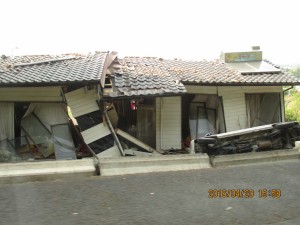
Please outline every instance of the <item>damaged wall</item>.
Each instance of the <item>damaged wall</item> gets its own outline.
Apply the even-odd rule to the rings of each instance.
[[[233,86],[216,87],[194,86],[186,86],[188,93],[199,94],[217,94],[223,98],[223,103],[225,119],[226,127],[227,132],[250,127],[249,126],[247,116],[245,96],[246,93],[259,93],[272,92],[276,92],[281,94],[281,102],[282,108],[283,106],[282,86]],[[282,121],[284,121],[284,116],[282,113]],[[282,111],[283,112],[283,107]]]
[[[274,92],[278,92],[282,94],[282,86],[272,86],[268,87],[256,86],[251,87],[219,87],[219,95],[223,96],[224,110],[227,131],[231,131],[250,127],[249,126],[247,116],[246,108],[245,93],[259,93]],[[284,121],[284,117],[283,115],[282,121]],[[283,102],[281,97],[282,104]]]

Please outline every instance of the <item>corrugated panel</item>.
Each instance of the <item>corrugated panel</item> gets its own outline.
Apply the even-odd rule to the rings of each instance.
[[[161,149],[181,149],[181,138],[182,140],[181,133],[181,97],[179,96],[177,97],[166,97],[162,98],[161,110],[161,117],[159,129],[161,129]]]
[[[17,102],[62,102],[63,100],[62,96],[61,95],[61,87],[20,87],[16,88],[16,87],[12,88],[6,87],[4,88],[0,88],[0,101]]]
[[[103,123],[102,123],[93,127],[82,132],[81,133],[83,137],[86,144],[89,144],[110,134],[110,131],[106,125],[105,127]]]
[[[97,91],[93,89],[91,90],[85,91],[83,87],[74,91],[65,94],[66,99],[69,107],[70,107],[73,117],[77,117],[85,114],[99,110],[99,107],[96,101],[100,99],[99,98],[96,92]]]

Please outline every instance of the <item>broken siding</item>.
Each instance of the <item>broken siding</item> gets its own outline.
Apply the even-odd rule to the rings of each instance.
[[[86,130],[81,132],[82,136],[84,139],[86,144],[89,144],[110,134],[110,131],[108,127],[102,123],[100,124],[99,124]]]
[[[63,99],[61,95],[61,87],[17,87],[15,88],[0,88],[0,101],[15,102],[61,102],[64,100]]]
[[[98,116],[101,118],[102,113],[97,103],[100,98],[97,94],[96,89],[89,90],[85,90],[83,87],[79,89],[75,90],[65,94],[65,97],[73,115],[77,120],[79,127],[83,130],[81,133],[84,140],[86,144],[88,144],[91,149],[94,150],[104,143],[99,140],[107,136],[111,133],[109,129],[105,123],[100,123],[96,125],[93,116]],[[84,124],[84,120],[90,118],[90,123]],[[87,116],[83,119],[79,119],[82,116]],[[84,130],[81,128],[85,127]]]
[[[96,101],[100,99],[97,94],[95,89],[89,90],[86,91],[83,87],[74,91],[65,94],[66,99],[71,109],[73,117],[77,117],[92,112],[99,110],[99,107]]]
[[[245,93],[258,93],[273,92],[282,93],[282,87],[280,86],[265,87],[261,86],[252,86],[246,87],[242,87],[219,87],[218,90],[219,95],[223,97],[223,103],[226,125],[227,131],[232,131],[247,128],[248,126],[247,115],[246,110]]]
[[[165,97],[156,99],[156,148],[160,150],[173,149],[181,149],[181,96],[175,97]]]

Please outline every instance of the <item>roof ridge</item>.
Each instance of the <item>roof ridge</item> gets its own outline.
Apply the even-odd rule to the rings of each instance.
[[[200,60],[195,59],[191,59],[177,58],[178,57],[172,58],[166,58],[155,56],[125,56],[123,57],[119,57],[117,58],[121,60],[130,59],[155,59],[161,61],[169,61],[167,60],[174,61],[192,62],[211,62],[215,63],[216,62],[220,63],[224,63],[224,61],[220,59],[198,59]]]
[[[40,64],[52,62],[63,61],[65,60],[78,59],[78,55],[77,57],[73,56],[75,57],[62,58],[52,59],[40,61],[33,62],[29,63],[24,63],[14,64],[13,63],[14,67],[23,66],[27,66]]]

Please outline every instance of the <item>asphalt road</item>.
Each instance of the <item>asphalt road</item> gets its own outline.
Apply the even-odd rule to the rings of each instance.
[[[6,184],[0,186],[0,225],[39,225],[45,224],[49,225],[100,224],[126,224],[130,225],[139,224],[147,225],[152,224],[181,224],[275,224],[280,225],[300,224],[300,160],[245,166],[239,166],[228,168],[156,173],[121,176],[80,178],[76,179],[25,183],[21,184]]]

